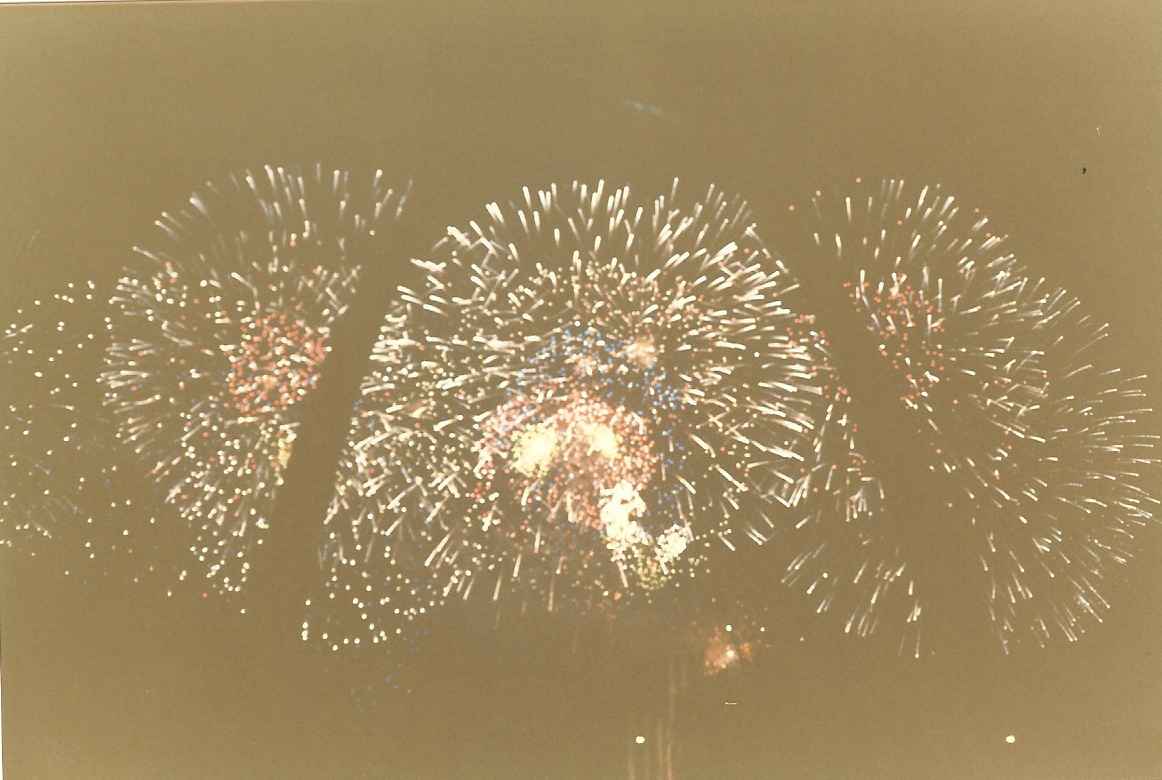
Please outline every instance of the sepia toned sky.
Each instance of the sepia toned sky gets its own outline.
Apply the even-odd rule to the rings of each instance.
[[[748,198],[776,248],[786,206],[821,186],[884,176],[937,183],[989,214],[1033,272],[1068,287],[1114,328],[1109,348],[1129,371],[1149,373],[1152,397],[1162,395],[1162,6],[1151,2],[946,2],[823,3],[774,1],[754,4],[676,3],[611,4],[453,3],[417,10],[362,3],[156,4],[0,9],[0,241],[0,309],[6,322],[17,307],[65,280],[113,277],[156,215],[209,177],[272,161],[379,167],[401,182],[413,178],[415,230],[432,238],[524,185],[603,177],[648,192],[678,176],[698,192],[711,182]],[[352,693],[358,668],[322,667],[264,645],[259,628],[209,599],[178,603],[124,584],[67,580],[42,562],[6,554],[0,584],[5,769],[11,778],[616,777],[624,773],[627,733],[615,726],[631,707],[615,695],[633,667],[554,666],[522,632],[476,643],[456,634],[423,661],[435,678],[411,694]],[[1003,657],[979,637],[966,635],[963,650],[917,661],[854,642],[785,642],[744,677],[695,690],[682,717],[684,778],[1145,778],[1162,776],[1162,684],[1156,649],[1162,634],[1162,532],[1148,535],[1106,624],[1077,644]],[[324,495],[332,463],[307,453],[294,468]],[[408,279],[403,257],[377,277],[388,287]],[[334,409],[334,437],[343,435],[346,409]],[[373,329],[379,313],[365,307],[360,314]],[[34,252],[16,251],[35,235]]]

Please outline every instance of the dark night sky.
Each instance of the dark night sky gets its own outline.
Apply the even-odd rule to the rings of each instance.
[[[1157,337],[1162,271],[1162,8],[1156,3],[952,2],[776,3],[737,6],[653,3],[620,8],[575,3],[533,13],[531,4],[455,4],[413,13],[361,4],[172,4],[0,9],[0,128],[0,237],[14,248],[39,230],[36,266],[12,252],[3,261],[0,313],[68,278],[109,278],[157,213],[207,177],[270,161],[383,167],[391,177],[415,179],[411,229],[430,239],[521,185],[599,176],[647,190],[678,175],[697,190],[712,180],[749,198],[775,247],[786,205],[817,186],[885,175],[937,182],[992,216],[1033,271],[1070,287],[1115,327],[1112,349],[1130,370],[1151,372],[1151,393],[1162,398]],[[623,772],[626,733],[617,690],[634,668],[555,667],[515,635],[497,640],[453,641],[431,651],[423,666],[440,672],[414,693],[368,704],[348,694],[358,669],[272,648],[253,623],[206,601],[165,600],[114,582],[77,583],[33,561],[8,555],[2,574],[5,766],[11,777],[605,777]],[[1162,633],[1162,542],[1148,537],[1106,625],[1077,645],[1004,657],[972,636],[961,650],[916,662],[853,642],[786,642],[765,656],[748,677],[693,691],[682,730],[687,777],[966,778],[1125,778],[1162,776],[1162,682],[1154,649]],[[321,450],[296,457],[293,474],[325,494],[332,464]],[[347,424],[342,404],[314,427],[337,440]],[[373,296],[354,313],[368,329],[380,316]],[[356,358],[333,381],[358,382]],[[405,277],[391,266],[378,275],[385,287]]]

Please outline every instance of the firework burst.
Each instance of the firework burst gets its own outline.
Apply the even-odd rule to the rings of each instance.
[[[401,194],[385,186],[381,172],[367,181],[342,171],[326,172],[317,166],[309,171],[268,167],[204,185],[190,196],[185,206],[158,218],[156,239],[135,249],[137,259],[115,285],[106,364],[101,379],[119,439],[134,452],[164,493],[163,497],[197,531],[193,552],[221,591],[240,590],[249,570],[247,551],[268,528],[273,500],[293,449],[303,399],[315,388],[333,326],[352,301],[361,263],[370,254],[377,232],[399,217],[403,202]]]
[[[1086,314],[1078,298],[1042,283],[1029,292],[1043,315],[1033,332],[1025,337],[1041,354],[1048,381],[1042,402],[1026,416],[1027,436],[1009,436],[986,463],[990,473],[972,490],[970,508],[980,569],[986,580],[989,617],[1004,648],[1027,637],[1043,646],[1056,636],[1074,642],[1110,608],[1109,593],[1123,566],[1133,557],[1137,536],[1151,523],[1157,502],[1147,488],[1157,466],[1152,453],[1156,437],[1141,431],[1148,414],[1143,375],[1128,375],[1107,358],[1108,327]]]
[[[625,188],[611,190],[601,183],[531,191],[506,206],[489,204],[482,219],[453,229],[418,266],[427,274],[423,290],[402,289],[403,304],[382,329],[342,467],[324,557],[333,562],[332,598],[349,601],[376,642],[454,593],[467,599],[472,593],[555,609],[599,610],[686,580],[705,567],[713,549],[732,549],[743,536],[765,539],[792,473],[818,391],[808,383],[810,352],[787,335],[794,316],[783,301],[797,286],[755,233],[747,205],[711,189],[702,201],[682,206],[673,193],[639,205]]]
[[[786,581],[809,596],[816,612],[838,614],[846,632],[867,636],[885,623],[902,632],[901,647],[919,653],[921,620],[935,609],[931,591],[977,589],[1007,647],[1019,621],[1013,610],[1045,615],[1071,637],[1080,611],[1092,614],[1099,597],[1083,573],[1064,574],[1082,560],[1094,562],[1108,523],[1120,533],[1146,516],[1144,492],[1131,479],[1120,497],[1100,501],[1102,512],[1084,492],[1111,478],[1138,478],[1146,442],[1131,434],[1141,410],[1139,384],[1090,367],[1086,355],[1100,330],[1076,312],[1076,301],[1032,281],[984,216],[964,208],[938,188],[912,189],[889,179],[838,198],[817,193],[803,213],[818,253],[829,256],[843,282],[846,301],[872,338],[889,381],[873,391],[894,398],[906,421],[910,451],[918,452],[923,467],[910,474],[912,502],[885,489],[884,470],[900,471],[895,462],[873,463],[858,423],[859,406],[828,362],[820,362],[827,400],[818,423],[814,456],[799,482],[798,505],[805,508]],[[1070,534],[1074,550],[1060,549],[1063,532],[1053,505],[1079,506]],[[1047,640],[1047,620],[1027,615],[1022,624]],[[1063,575],[1066,583],[1033,590],[1032,579]],[[978,585],[965,579],[983,571],[987,579]],[[1029,518],[1033,504],[1042,515],[1038,523]],[[1104,562],[1119,557],[1116,552],[1098,556]],[[1088,382],[1088,393],[1079,393],[1077,382]]]

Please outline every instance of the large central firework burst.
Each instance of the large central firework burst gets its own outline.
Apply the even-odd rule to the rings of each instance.
[[[550,609],[603,607],[696,574],[714,547],[733,547],[738,534],[760,535],[775,523],[772,512],[791,483],[817,389],[811,382],[810,350],[790,336],[791,313],[784,301],[796,284],[758,238],[746,204],[711,189],[703,200],[684,207],[673,193],[639,205],[626,188],[608,189],[602,183],[532,191],[507,206],[489,204],[484,219],[453,229],[419,265],[426,273],[424,290],[403,290],[404,309],[388,318],[373,356],[378,366],[366,383],[328,524],[333,598],[348,599],[376,642],[386,638],[397,618],[418,616],[452,592],[515,596],[521,604],[539,602]]]
[[[333,326],[353,299],[360,266],[377,232],[399,216],[402,197],[384,184],[381,173],[361,182],[344,171],[326,172],[318,166],[308,172],[272,167],[232,176],[220,184],[210,183],[193,194],[185,207],[157,220],[160,235],[153,245],[135,248],[139,259],[121,278],[112,297],[111,338],[102,380],[120,439],[134,450],[163,489],[164,497],[199,532],[193,551],[222,590],[237,591],[247,577],[249,544],[261,538],[296,437],[302,399],[315,388]]]

